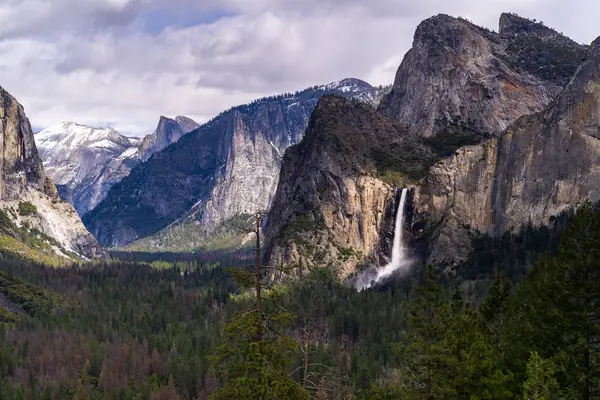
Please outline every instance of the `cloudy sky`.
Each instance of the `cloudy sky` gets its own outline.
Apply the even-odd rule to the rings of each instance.
[[[236,0],[0,0],[0,85],[13,94],[25,107],[34,127],[38,129],[66,120],[97,126],[113,126],[125,133],[141,135],[153,131],[160,115],[186,115],[202,122],[230,107],[265,95],[291,91],[348,77],[357,77],[375,84],[390,84],[404,53],[410,46],[414,29],[421,20],[438,13],[462,16],[496,31],[500,12],[509,11],[540,20],[582,43],[590,43],[600,32],[596,21],[600,13],[600,2],[593,0]]]

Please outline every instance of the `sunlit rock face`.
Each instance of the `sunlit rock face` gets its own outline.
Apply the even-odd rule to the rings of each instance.
[[[57,242],[63,249],[77,254],[82,257],[93,257],[103,255],[103,252],[94,238],[86,230],[77,214],[71,205],[61,201],[56,188],[45,172],[35,144],[34,137],[30,124],[21,105],[7,92],[0,88],[0,161],[1,165],[0,178],[0,206],[3,210],[16,209],[21,202],[28,202],[36,206],[37,210],[34,215],[27,217],[27,222],[31,228],[37,229]]]

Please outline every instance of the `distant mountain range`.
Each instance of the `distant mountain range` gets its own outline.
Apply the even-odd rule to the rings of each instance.
[[[156,130],[144,138],[125,137],[112,128],[94,128],[67,121],[35,133],[35,140],[46,171],[57,187],[61,197],[73,204],[81,217],[103,200],[111,187],[129,174],[132,168],[139,163],[148,159],[151,155],[173,143],[185,134],[199,126],[196,122],[186,117],[179,116],[174,119],[161,117]]]
[[[85,216],[84,220],[90,230],[105,246],[123,246],[147,237],[142,246],[154,249],[180,247],[185,237],[193,236],[198,240],[184,245],[202,247],[205,234],[210,234],[232,218],[268,209],[276,189],[283,155],[286,149],[301,140],[311,113],[322,95],[334,94],[376,106],[387,88],[376,88],[359,79],[345,79],[329,84],[310,88],[299,92],[259,99],[249,104],[235,107],[226,111],[133,169],[129,175],[111,189],[105,200]],[[190,229],[195,231],[195,235],[188,234]]]

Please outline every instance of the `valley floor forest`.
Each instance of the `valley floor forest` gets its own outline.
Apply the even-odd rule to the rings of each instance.
[[[0,399],[472,399],[600,399],[600,213],[589,202],[580,207],[575,215],[563,215],[553,228],[525,229],[518,235],[505,234],[500,240],[480,239],[467,263],[450,274],[432,266],[414,265],[410,277],[392,279],[375,288],[358,292],[344,284],[325,268],[314,268],[305,278],[270,281],[271,272],[261,274],[261,314],[256,313],[255,279],[252,254],[214,261],[191,254],[152,255],[120,254],[118,258],[65,268],[52,268],[7,255],[0,261]]]

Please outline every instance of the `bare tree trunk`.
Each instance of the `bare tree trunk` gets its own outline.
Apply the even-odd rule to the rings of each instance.
[[[584,365],[585,381],[583,389],[582,398],[584,400],[590,400],[591,398],[590,387],[591,389],[590,368],[591,370],[590,363],[590,351],[589,346],[590,340],[589,333],[586,339],[586,345],[588,346],[584,351]]]
[[[310,341],[310,336],[308,332],[305,332],[306,336],[306,346],[305,350],[304,369],[303,385],[306,389],[307,383],[307,378],[309,370],[309,361]]]
[[[261,217],[259,213],[256,216],[256,260],[255,269],[256,291],[256,303],[258,319],[257,334],[259,340],[262,340],[263,330],[262,312],[261,291],[261,256],[260,235],[260,231]]]

